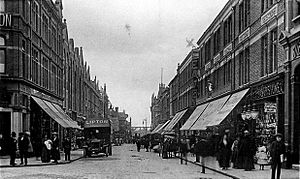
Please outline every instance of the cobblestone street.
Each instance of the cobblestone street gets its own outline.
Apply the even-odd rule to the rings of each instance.
[[[136,151],[135,145],[130,144],[126,144],[121,146],[115,146],[113,149],[113,155],[108,157],[98,158],[85,158],[76,161],[69,164],[61,165],[42,166],[34,167],[0,168],[1,178],[10,179],[18,179],[16,178],[25,179],[39,178],[52,179],[72,179],[79,178],[83,179],[88,178],[119,178],[171,178],[186,178],[190,179],[194,178],[198,178],[226,179],[226,177],[209,171],[205,174],[200,173],[201,169],[200,167],[189,163],[186,165],[180,165],[179,159],[161,159],[156,153],[150,152],[146,152],[142,149],[140,153]]]

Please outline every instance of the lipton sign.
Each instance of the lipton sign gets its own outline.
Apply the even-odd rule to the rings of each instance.
[[[101,119],[93,118],[91,119],[87,119],[85,122],[84,128],[100,127],[110,127],[110,124],[108,119]]]

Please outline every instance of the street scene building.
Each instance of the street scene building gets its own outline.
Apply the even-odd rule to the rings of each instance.
[[[299,164],[299,116],[299,94],[297,85],[299,63],[297,45],[298,33],[298,11],[299,3],[295,1],[264,1],[258,2],[248,0],[240,1],[230,0],[223,8],[199,39],[197,43],[183,61],[178,65],[177,73],[169,84],[170,92],[170,105],[172,121],[176,123],[180,121],[175,115],[181,113],[183,109],[195,109],[194,112],[181,128],[181,133],[190,136],[198,135],[207,137],[224,132],[228,128],[233,135],[241,134],[248,129],[256,139],[258,145],[271,142],[275,133],[283,133],[285,144],[291,155],[290,162]]]

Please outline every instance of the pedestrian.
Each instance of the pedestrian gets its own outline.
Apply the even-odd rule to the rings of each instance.
[[[231,161],[233,164],[233,168],[239,168],[239,162],[238,164],[239,159],[238,161],[239,148],[241,136],[239,134],[236,139],[234,141],[231,147],[232,154],[231,157]]]
[[[28,138],[29,143],[28,146],[28,150],[27,150],[29,158],[31,155],[32,157],[33,152],[34,152],[32,143],[30,133],[29,131],[26,131],[24,135]]]
[[[41,156],[41,160],[43,163],[47,163],[50,162],[50,158],[52,146],[52,142],[49,138],[48,135],[45,135],[42,142],[42,149]]]
[[[188,149],[187,142],[185,138],[183,138],[182,140],[181,138],[180,145],[180,149],[179,147],[180,151],[180,156],[181,154],[180,159],[180,163],[183,164],[183,160],[185,160],[185,164],[187,165],[187,155]]]
[[[144,147],[146,152],[150,151],[149,150],[149,143],[148,139],[145,139],[144,142]]]
[[[16,134],[17,133],[13,132],[12,131],[11,136],[9,140],[9,149],[8,149],[10,156],[10,164],[11,166],[15,166],[16,165],[15,161],[17,148],[17,143]]]
[[[193,146],[193,150],[195,157],[195,162],[200,162],[200,151],[201,149],[200,142],[199,138],[196,138],[195,140],[195,144]]]
[[[230,142],[228,138],[228,134],[226,133],[225,133],[222,138],[220,142],[219,141],[218,150],[219,158],[218,156],[219,166],[224,170],[225,170],[229,168],[230,164],[229,165],[231,153],[231,147]]]
[[[258,150],[256,154],[257,161],[257,165],[258,163],[260,167],[260,170],[264,170],[264,165],[267,165],[268,163],[268,157],[267,153],[266,148],[265,146],[261,146],[257,148],[259,149]]]
[[[137,139],[136,143],[137,151],[140,152],[141,144],[141,143],[140,139]]]
[[[240,151],[240,155],[242,158],[243,163],[241,167],[245,169],[245,171],[252,171],[250,170],[254,169],[254,156],[256,152],[256,149],[255,144],[248,130],[245,130],[244,132],[244,136],[241,140]]]
[[[0,156],[2,156],[3,152],[3,144],[4,144],[3,140],[3,136],[0,132]]]
[[[66,138],[63,142],[63,147],[65,155],[65,161],[70,161],[70,156],[71,146],[71,142],[69,138],[67,136]]]
[[[280,133],[275,134],[276,140],[271,143],[270,153],[271,157],[271,166],[272,170],[271,179],[275,179],[275,174],[277,169],[277,179],[280,179],[281,170],[281,166],[284,159],[285,150],[285,146],[282,140],[282,134]]]
[[[201,173],[205,173],[205,161],[206,159],[209,155],[209,150],[211,149],[207,140],[203,138],[199,141],[200,150],[199,148],[200,158],[200,164],[202,165],[202,169]]]
[[[26,134],[25,136],[25,133],[19,133],[18,142],[19,151],[20,155],[20,161],[21,159],[20,165],[23,165],[25,161],[25,167],[27,164],[28,152],[29,140]]]
[[[60,161],[59,143],[59,138],[58,140],[57,132],[53,132],[52,135],[53,135],[52,146],[52,154],[51,152],[52,156],[53,161],[54,159],[53,163],[57,164],[58,162],[59,159]]]

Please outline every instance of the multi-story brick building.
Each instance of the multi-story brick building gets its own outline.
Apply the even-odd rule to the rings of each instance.
[[[108,104],[109,100],[106,91],[106,86],[99,88],[99,83],[95,77],[94,81],[90,79],[90,70],[86,62],[84,62],[82,48],[75,47],[74,40],[68,38],[67,24],[62,15],[62,4],[61,0],[51,1],[53,0],[18,0],[14,1],[2,0],[0,2],[0,109],[0,131],[4,136],[4,140],[7,140],[11,132],[17,132],[30,131],[33,142],[39,142],[46,133],[49,137],[53,131],[59,132],[59,138],[62,138],[70,128],[80,128],[77,122],[83,123],[86,118],[95,117],[99,117],[107,118]]]
[[[192,73],[196,83],[197,97],[196,102],[198,106],[185,125],[183,130],[221,132],[226,128],[230,128],[232,133],[236,134],[247,129],[258,139],[258,142],[271,142],[273,134],[277,132],[284,133],[285,142],[290,146],[296,162],[299,160],[299,136],[296,135],[300,128],[295,126],[300,122],[294,119],[300,116],[296,109],[299,105],[299,96],[295,92],[299,85],[297,81],[298,75],[299,61],[297,57],[297,39],[299,36],[297,33],[297,14],[298,10],[295,5],[299,5],[295,0],[293,5],[288,1],[276,1],[264,0],[260,1],[240,0],[230,0],[221,11],[199,39],[197,43],[199,52],[198,67],[197,73]],[[279,44],[279,39],[282,39],[283,46]],[[291,10],[295,12],[291,15]],[[293,81],[292,85],[289,84]]]
[[[160,83],[159,86],[159,88],[157,96],[156,96],[153,94],[152,93],[150,110],[151,114],[151,128],[153,129],[159,124],[161,124],[169,120],[170,116],[170,108],[169,88],[164,85],[166,84]]]

